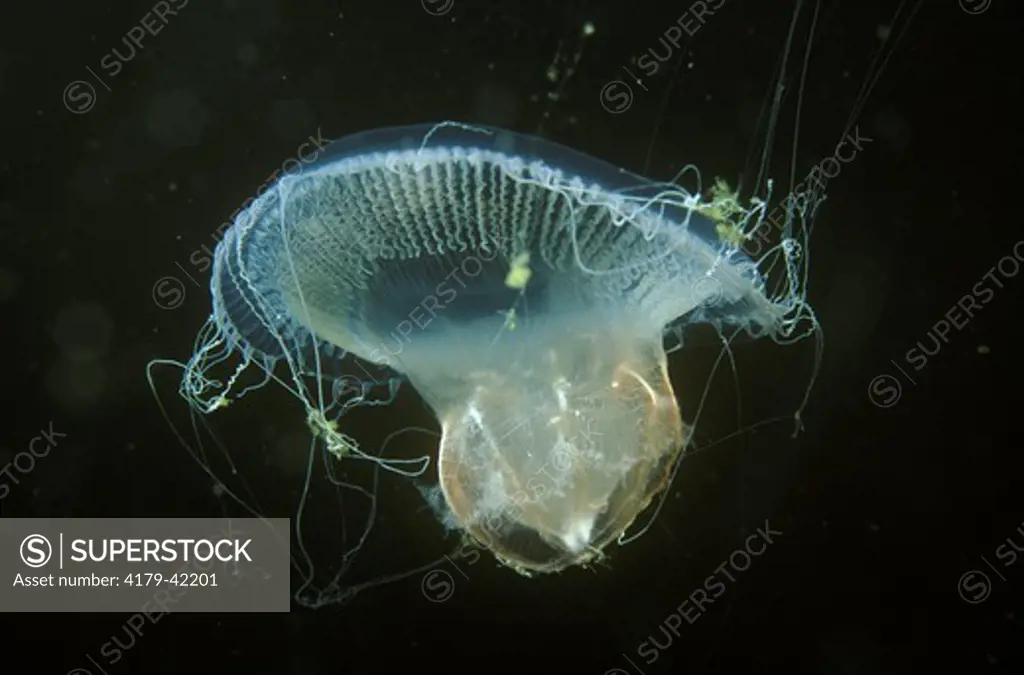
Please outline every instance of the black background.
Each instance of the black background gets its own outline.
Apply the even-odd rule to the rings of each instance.
[[[736,349],[744,418],[737,421],[731,375],[716,375],[697,441],[712,448],[688,458],[652,531],[596,568],[525,580],[484,556],[454,578],[455,594],[443,604],[425,600],[417,577],[362,593],[341,606],[276,615],[170,615],[149,626],[108,673],[600,672],[614,668],[643,673],[692,672],[903,673],[935,668],[964,672],[1022,672],[1024,559],[995,577],[984,563],[1008,536],[1024,547],[1024,509],[1017,466],[1021,279],[1014,277],[917,372],[908,368],[905,355],[1005,255],[1020,238],[1019,193],[1019,22],[1004,0],[973,16],[955,0],[905,4],[884,54],[892,52],[857,122],[871,144],[832,181],[812,239],[810,297],[825,331],[824,364],[804,418],[806,431],[794,440],[788,423],[768,425],[713,443],[761,419],[791,413],[801,398],[814,350],[747,341]],[[329,138],[377,127],[449,119],[492,124],[545,136],[655,178],[668,179],[688,161],[710,176],[747,177],[765,140],[754,132],[794,7],[788,0],[729,0],[620,115],[604,111],[598,95],[688,7],[686,2],[456,2],[445,16],[432,16],[416,1],[276,2],[272,0],[193,0],[97,91],[93,109],[74,115],[61,98],[67,83],[102,72],[100,61],[152,6],[146,3],[5,3],[0,22],[0,85],[3,152],[0,161],[0,290],[6,371],[0,465],[9,462],[49,420],[68,437],[2,500],[3,516],[220,516],[225,506],[208,478],[176,442],[146,386],[145,363],[158,356],[184,360],[209,309],[208,294],[181,275],[193,250],[212,245],[215,228],[318,128]],[[802,176],[837,144],[898,1],[823,2],[804,88],[796,173]],[[246,464],[252,489],[271,500],[266,515],[290,517],[306,460],[301,409],[280,390],[266,389],[212,417],[218,436]],[[4,672],[64,673],[89,664],[112,635],[123,637],[124,615],[5,615]],[[432,559],[452,546],[412,483],[388,477],[383,484],[379,538],[354,571],[353,583]],[[638,644],[659,632],[665,617],[765,520],[784,534],[650,665],[637,656]],[[718,348],[700,331],[670,362],[681,405],[691,420]],[[348,432],[376,441],[406,424],[433,425],[414,392],[405,391],[394,406],[354,418]],[[795,77],[776,141],[772,176],[785,180],[793,140]],[[961,575],[978,568],[994,583],[987,601],[970,605],[957,592]],[[181,276],[186,300],[173,311],[155,305],[152,284],[165,275]],[[882,373],[897,377],[903,393],[891,408],[872,404],[868,384]],[[173,373],[162,372],[156,386],[178,423],[188,422]],[[313,542],[337,537],[329,525],[312,523]],[[565,65],[584,44],[579,65],[564,85]],[[802,60],[808,25],[802,22],[794,55]],[[597,32],[582,44],[578,34],[587,20]],[[554,83],[545,76],[553,60],[560,72]]]

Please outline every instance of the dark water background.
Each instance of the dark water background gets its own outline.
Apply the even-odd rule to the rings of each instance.
[[[443,604],[426,600],[417,577],[360,595],[345,606],[279,615],[171,615],[149,626],[108,674],[241,672],[295,674],[395,672],[804,672],[809,673],[1022,672],[1024,559],[995,576],[983,562],[1009,537],[1024,548],[1024,510],[1019,467],[1019,316],[1024,276],[997,273],[991,298],[923,364],[906,356],[918,341],[933,351],[934,325],[1022,239],[1019,211],[1009,207],[1020,192],[1019,13],[1009,1],[928,0],[906,25],[912,2],[892,30],[907,28],[856,123],[871,143],[832,181],[812,239],[810,295],[825,331],[824,364],[797,440],[783,423],[739,435],[687,460],[661,516],[645,538],[611,555],[608,565],[528,581],[482,557],[455,575],[455,593]],[[151,8],[149,3],[7,3],[0,12],[0,130],[0,289],[6,369],[0,465],[6,465],[49,421],[68,438],[0,503],[3,516],[220,516],[224,505],[209,479],[178,445],[156,408],[143,374],[151,357],[186,358],[209,308],[203,246],[214,248],[216,228],[311,134],[331,138],[377,127],[455,118],[536,133],[658,179],[668,179],[686,162],[734,180],[764,141],[753,133],[792,14],[791,1],[728,0],[615,115],[602,107],[601,89],[633,64],[689,6],[684,2],[439,2],[191,0],[112,75],[108,55]],[[805,87],[796,172],[800,177],[836,146],[898,1],[823,2]],[[286,394],[267,388],[214,417],[219,436],[245,463],[249,485],[269,499],[268,515],[290,517],[305,460],[302,412]],[[736,349],[744,418],[737,423],[731,378],[716,377],[699,434],[706,445],[751,422],[792,412],[803,393],[813,350],[747,342]],[[5,615],[3,672],[68,673],[122,630],[126,615]],[[365,578],[437,557],[451,544],[410,483],[388,478],[377,543],[355,570]],[[680,603],[766,520],[783,535],[650,664],[638,652]],[[682,407],[691,418],[717,351],[701,333],[670,364]],[[353,419],[349,432],[374,442],[406,424],[433,424],[414,392],[405,392],[395,406]],[[793,79],[771,174],[786,177],[792,140]],[[959,579],[970,570],[987,571],[993,586],[985,602],[966,603]],[[172,374],[157,379],[179,422],[188,420]],[[178,279],[179,305],[155,302],[154,286],[164,276]],[[328,543],[337,536],[328,518],[310,525],[311,540]],[[583,42],[579,32],[589,20],[597,31]],[[571,79],[564,72],[584,46]]]

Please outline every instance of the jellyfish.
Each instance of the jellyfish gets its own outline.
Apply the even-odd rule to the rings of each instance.
[[[355,583],[347,577],[377,521],[379,478],[384,471],[415,484],[448,533],[459,534],[456,559],[469,549],[485,549],[508,568],[528,576],[605,563],[614,543],[622,547],[646,533],[662,509],[674,479],[700,441],[697,433],[714,372],[732,360],[734,341],[764,339],[783,345],[813,339],[816,351],[803,398],[792,415],[746,426],[735,433],[788,418],[797,434],[821,363],[822,329],[808,300],[811,228],[825,195],[824,169],[800,175],[823,156],[797,158],[804,90],[821,4],[796,1],[755,136],[762,146],[752,184],[735,185],[687,165],[668,181],[653,180],[541,137],[483,125],[443,122],[371,130],[334,140],[311,161],[246,201],[216,247],[210,282],[212,308],[187,362],[156,358],[147,369],[151,390],[177,437],[214,482],[214,490],[258,517],[265,511],[239,476],[238,465],[207,420],[209,415],[273,383],[298,401],[310,432],[310,451],[294,524],[293,562],[302,578],[294,600],[308,608],[349,601],[361,591],[428,571],[443,558],[413,568]],[[332,488],[365,500],[364,518],[354,526],[346,500],[341,528],[315,540],[341,540],[344,553],[331,582],[317,584],[305,517],[318,456]],[[922,3],[900,2],[865,77],[838,140],[854,130],[868,98]],[[416,393],[434,417],[436,428],[402,427],[374,447],[354,429],[360,417],[395,411],[401,391]],[[708,382],[669,380],[667,358],[686,359],[699,326],[712,327],[720,343]],[[193,438],[175,426],[153,379],[158,364],[183,369],[178,391],[190,406]],[[777,190],[770,165],[787,104],[794,106],[791,154]],[[431,438],[427,453],[404,442],[413,433]],[[801,22],[808,26],[804,55],[794,53]],[[221,453],[208,452],[202,432],[209,432]],[[212,468],[223,457],[232,477]]]
[[[722,180],[703,190],[698,170],[688,166],[674,183],[657,183],[546,139],[491,127],[445,122],[371,130],[334,141],[310,166],[280,179],[240,214],[216,248],[211,284],[213,311],[185,371],[181,390],[196,408],[209,413],[251,389],[237,383],[250,365],[286,386],[303,404],[309,425],[336,460],[367,459],[396,472],[419,477],[433,459],[446,522],[513,569],[528,575],[585,565],[602,556],[665,489],[687,443],[687,430],[667,368],[665,334],[697,322],[782,341],[800,339],[813,313],[805,300],[799,234],[790,226],[771,250],[751,251],[752,234],[765,218],[764,201],[744,205]],[[413,388],[433,413],[441,430],[436,455],[421,462],[371,453],[344,431],[344,416],[362,404],[389,404],[394,396],[371,402],[366,390],[381,384],[392,392],[403,383]],[[365,376],[342,406],[324,398],[320,384],[333,367],[345,360],[359,364]],[[243,357],[235,372],[222,383],[209,374],[232,353]],[[698,187],[680,187],[685,176]]]

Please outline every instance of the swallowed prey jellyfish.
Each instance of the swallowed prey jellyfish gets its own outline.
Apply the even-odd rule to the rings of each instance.
[[[393,382],[410,384],[432,410],[441,428],[436,468],[448,524],[468,535],[507,565],[524,573],[555,571],[591,561],[624,532],[666,486],[688,438],[666,366],[665,333],[697,321],[784,341],[796,340],[799,320],[814,316],[804,301],[799,238],[789,223],[773,248],[751,236],[766,214],[763,201],[744,208],[725,184],[689,191],[673,183],[656,183],[541,138],[485,127],[444,123],[370,131],[336,141],[302,172],[282,178],[238,217],[217,248],[211,285],[214,312],[186,369],[182,391],[198,409],[209,412],[229,401],[242,370],[253,364],[285,385],[302,401],[310,424],[334,457],[368,459],[402,473],[402,461],[365,451],[340,423],[345,413],[370,401],[361,390],[342,406],[324,400],[318,385],[334,363],[354,360],[370,372],[388,372]],[[209,370],[235,352],[245,361],[223,384],[210,378]]]

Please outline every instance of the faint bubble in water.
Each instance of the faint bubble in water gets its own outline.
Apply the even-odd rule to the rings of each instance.
[[[176,89],[156,94],[150,102],[145,119],[147,131],[152,138],[163,145],[173,148],[195,146],[201,142],[210,118],[207,108],[193,91],[186,89]]]
[[[64,307],[58,312],[52,334],[54,340],[65,357],[77,361],[86,361],[100,358],[108,354],[113,334],[114,325],[107,312],[98,303],[83,303]]]

